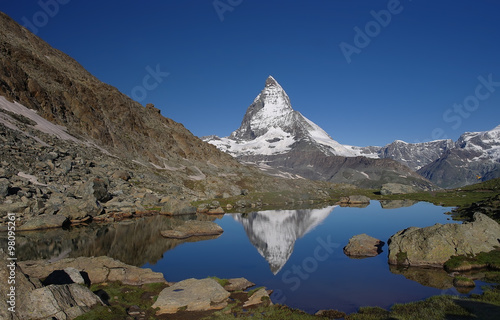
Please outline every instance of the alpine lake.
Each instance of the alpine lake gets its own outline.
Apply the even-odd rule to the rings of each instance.
[[[481,293],[484,282],[476,281],[476,287],[467,292],[458,292],[453,286],[453,278],[442,269],[400,268],[388,264],[388,251],[386,243],[381,254],[375,257],[356,259],[347,257],[342,250],[352,236],[364,233],[386,242],[396,232],[411,226],[424,227],[436,224],[458,223],[445,214],[450,208],[436,206],[431,203],[397,200],[393,201],[373,201],[366,207],[344,207],[332,205],[320,209],[274,210],[227,214],[214,217],[202,215],[176,217],[156,216],[105,224],[94,224],[69,230],[47,230],[40,232],[23,232],[18,234],[18,260],[53,259],[84,256],[108,256],[128,264],[148,268],[163,273],[167,281],[174,282],[190,278],[205,278],[212,275],[222,279],[243,277],[260,286],[273,290],[271,301],[313,313],[321,309],[335,309],[348,313],[355,312],[360,306],[377,306],[388,309],[393,304],[421,300],[434,295]],[[163,238],[159,232],[172,228],[179,220],[198,219],[212,220],[224,228],[224,233],[217,237],[192,238],[181,240]]]

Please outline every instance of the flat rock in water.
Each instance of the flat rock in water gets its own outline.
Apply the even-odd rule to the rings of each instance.
[[[226,306],[230,293],[223,288],[218,282],[213,279],[204,279],[200,280],[194,279],[188,279],[177,283],[170,287],[164,289],[159,295],[157,301],[153,304],[152,308],[159,308],[156,315],[176,313],[181,308],[186,307],[186,311],[202,311],[222,309]]]
[[[223,233],[223,229],[215,223],[210,221],[204,221],[188,220],[182,225],[178,226],[172,230],[166,230],[161,232],[162,236],[167,238],[182,239],[195,236],[208,236],[219,235]]]
[[[452,256],[457,255],[476,255],[481,252],[488,252],[499,246],[500,232],[500,226],[497,222],[483,214],[479,213],[475,213],[473,217],[473,222],[466,222],[462,224],[438,224],[424,228],[411,227],[407,229],[399,231],[389,239],[389,263],[397,265],[422,266],[442,267],[447,260]]]
[[[344,248],[344,252],[347,256],[359,258],[364,257],[371,257],[376,256],[381,253],[384,242],[380,240],[367,235],[368,234],[361,234],[352,237]]]
[[[141,268],[123,263],[106,256],[99,257],[83,257],[62,259],[54,262],[49,262],[45,260],[37,261],[23,261],[18,263],[27,276],[44,279],[55,270],[64,270],[70,267],[87,274],[91,283],[100,283],[114,281],[120,281],[125,284],[134,285],[142,285],[148,283],[153,283],[166,282],[162,273],[154,272],[150,269],[146,268]]]

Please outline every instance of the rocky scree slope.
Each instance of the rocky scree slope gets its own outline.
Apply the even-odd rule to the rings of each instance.
[[[413,185],[423,189],[429,189],[433,187],[431,183],[405,166],[395,161],[388,159],[376,159],[360,156],[360,152],[342,145],[333,139],[321,128],[292,108],[288,95],[273,77],[269,76],[265,83],[265,87],[248,108],[240,127],[228,137],[222,138],[212,136],[202,138],[245,163],[251,163],[271,174],[341,183],[350,183],[361,187],[378,188],[386,182],[396,182]]]
[[[286,191],[305,194],[312,198],[328,197],[325,192],[317,193],[320,188],[329,189],[330,185],[304,180],[288,180],[271,177],[254,168],[242,165],[233,158],[194,136],[180,124],[161,115],[159,110],[150,105],[145,108],[121,93],[115,88],[100,82],[70,57],[54,49],[4,14],[0,13],[0,191],[2,195],[0,202],[0,219],[5,220],[7,212],[15,212],[19,221],[46,217],[41,215],[63,215],[70,220],[82,220],[89,216],[95,217],[107,212],[125,212],[132,213],[160,207],[170,212],[180,205],[188,206],[190,201],[238,195],[243,188],[252,191]]]

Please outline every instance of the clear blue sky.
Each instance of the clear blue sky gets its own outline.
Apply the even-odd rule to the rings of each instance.
[[[483,77],[484,82],[500,82],[500,2],[496,0],[431,1],[421,0],[382,1],[328,0],[291,1],[281,0],[157,0],[141,1],[133,0],[107,1],[55,0],[27,1],[21,0],[0,2],[0,9],[22,24],[33,23],[39,36],[56,48],[70,55],[101,80],[114,86],[129,96],[145,96],[141,103],[153,103],[162,110],[162,114],[182,123],[197,136],[213,134],[227,136],[238,127],[247,108],[262,88],[268,75],[273,75],[289,94],[294,108],[319,125],[340,143],[356,145],[383,145],[399,139],[409,142],[427,141],[446,136],[455,140],[464,131],[486,131],[500,124],[500,84],[483,85],[478,77]],[[148,74],[148,67],[170,75],[159,76],[160,84],[148,77],[145,88],[143,81]],[[341,49],[341,44],[350,50],[349,64]],[[355,27],[371,35],[356,37]],[[455,103],[461,104],[465,101],[469,106],[454,108]],[[372,11],[379,15],[377,23]]]

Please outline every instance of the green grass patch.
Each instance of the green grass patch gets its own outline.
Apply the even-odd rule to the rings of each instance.
[[[229,280],[225,279],[221,279],[217,277],[213,276],[209,276],[211,277],[207,277],[215,280],[223,287],[229,284]]]
[[[475,256],[467,256],[463,255],[455,256],[451,257],[447,262],[445,262],[444,266],[447,271],[456,271],[478,268],[484,267],[488,267],[493,269],[500,270],[500,249],[496,249],[489,252],[482,252]]]
[[[96,292],[99,290],[104,291],[109,299],[108,298],[109,305],[96,307],[89,312],[76,318],[76,320],[122,320],[128,318],[127,309],[135,305],[145,312],[146,316],[146,319],[156,319],[155,312],[151,307],[159,293],[166,287],[166,283],[158,283],[146,284],[142,286],[137,286],[125,285],[119,282],[111,282],[113,283],[99,284],[95,284],[90,287],[91,291]]]

